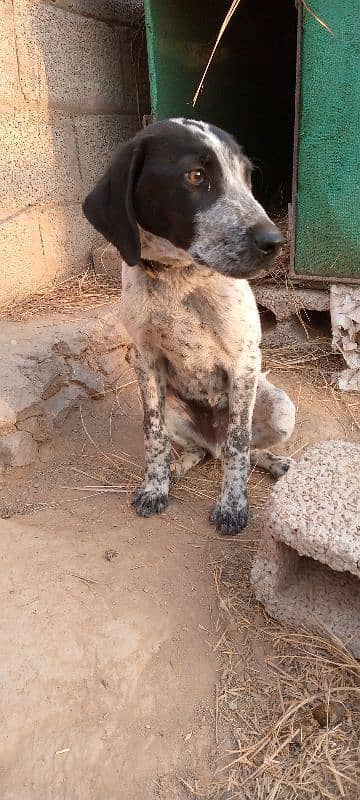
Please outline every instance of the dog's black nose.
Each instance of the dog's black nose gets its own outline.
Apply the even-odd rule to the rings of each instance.
[[[276,226],[271,221],[265,220],[256,223],[249,231],[250,239],[259,251],[266,255],[274,255],[279,249],[284,240],[282,235]]]

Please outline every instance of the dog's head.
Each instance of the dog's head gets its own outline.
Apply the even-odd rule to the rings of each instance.
[[[109,241],[115,245],[128,265],[140,264],[141,256],[140,229],[162,239],[162,253],[166,264],[166,242],[172,253],[176,247],[182,255],[195,264],[207,266],[231,277],[246,277],[266,268],[271,264],[282,243],[282,236],[253,195],[251,188],[251,164],[231,135],[212,125],[185,119],[156,122],[122,145],[106,173],[85,200],[83,210],[90,223]]]

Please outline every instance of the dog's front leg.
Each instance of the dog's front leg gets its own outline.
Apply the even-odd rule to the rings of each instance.
[[[250,446],[252,419],[261,360],[260,353],[256,347],[245,354],[229,374],[229,419],[227,435],[223,450],[223,463],[224,473],[222,489],[220,499],[213,511],[210,520],[222,534],[235,535],[247,525],[248,513],[247,482],[250,462]]]
[[[163,362],[150,355],[141,354],[137,351],[133,351],[131,359],[136,372],[142,401],[144,418],[143,422],[145,454],[145,471],[143,481],[133,501],[136,510],[141,516],[146,516],[163,511],[168,502],[168,498],[170,478],[170,442],[164,422],[164,417],[166,386],[166,376]]]

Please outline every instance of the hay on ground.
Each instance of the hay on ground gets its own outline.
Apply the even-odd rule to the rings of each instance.
[[[89,311],[120,299],[121,295],[121,283],[107,275],[97,277],[93,271],[89,270],[82,274],[37,290],[26,298],[21,298],[10,301],[0,309],[0,318],[18,321],[26,321],[41,316],[60,313],[69,315],[81,311]]]

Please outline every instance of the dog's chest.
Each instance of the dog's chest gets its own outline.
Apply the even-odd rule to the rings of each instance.
[[[167,307],[160,306],[155,309],[151,323],[147,329],[146,336],[151,342],[152,347],[164,355],[167,363],[168,380],[182,396],[207,401],[212,405],[217,404],[222,398],[227,387],[227,373],[226,366],[228,359],[222,321],[218,318],[215,306],[195,292],[190,292]]]
[[[244,281],[233,282],[213,280],[209,274],[205,282],[160,280],[155,283],[144,283],[143,279],[127,285],[124,297],[124,322],[137,348],[160,353],[166,358],[169,380],[182,395],[202,399],[207,398],[212,406],[222,399],[227,388],[229,370],[243,348],[247,348],[251,342],[258,343],[260,336],[257,309],[250,289]]]

